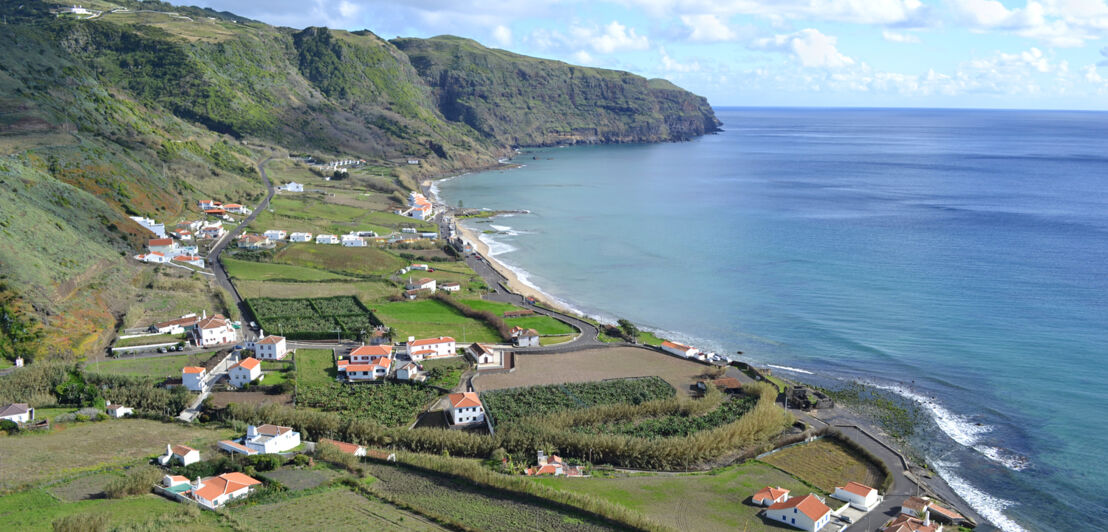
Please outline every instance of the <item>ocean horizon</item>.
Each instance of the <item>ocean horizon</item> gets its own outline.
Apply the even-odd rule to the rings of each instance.
[[[622,317],[672,338],[722,353],[743,352],[743,358],[803,381],[829,385],[859,380],[916,403],[928,416],[911,442],[970,506],[1003,530],[1108,530],[1108,467],[1099,460],[1108,442],[1099,407],[1107,398],[1104,344],[1108,342],[1108,144],[1103,135],[1103,112],[933,109],[718,108],[724,131],[687,142],[525,149],[512,161],[523,167],[476,173],[436,182],[432,189],[446,204],[530,213],[463,223],[477,231],[494,256],[531,285],[579,312],[610,321]]]

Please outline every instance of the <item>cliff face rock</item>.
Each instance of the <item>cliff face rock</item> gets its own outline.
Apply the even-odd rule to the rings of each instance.
[[[663,80],[651,80],[625,72],[575,66],[557,61],[539,59],[485,47],[471,40],[448,36],[427,39],[396,39],[389,42],[408,55],[412,65],[431,89],[439,112],[448,120],[462,122],[482,134],[508,145],[545,145],[580,142],[649,142],[683,140],[719,130],[720,124],[706,100]]]

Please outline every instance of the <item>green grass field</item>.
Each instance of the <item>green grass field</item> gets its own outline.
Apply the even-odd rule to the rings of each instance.
[[[336,488],[273,503],[239,508],[234,511],[235,516],[244,522],[265,522],[265,529],[277,531],[334,530],[438,531],[445,529],[415,514],[410,513],[378,500],[371,500],[345,489]],[[323,511],[326,507],[337,511]]]
[[[329,281],[351,279],[348,277],[330,272],[303,266],[243,261],[230,258],[224,258],[223,262],[227,270],[228,275],[236,279],[262,281],[280,280],[291,281]]]
[[[296,374],[297,384],[301,386],[325,386],[335,381],[336,372],[331,349],[298,349],[295,354],[296,360]]]
[[[60,415],[76,412],[77,408],[69,407],[45,407],[41,408],[35,408],[35,419],[38,420],[44,419],[51,420]]]
[[[443,336],[452,336],[461,344],[476,342],[500,342],[498,333],[482,322],[466,317],[445,304],[434,300],[419,300],[402,302],[380,303],[369,307],[386,325],[395,329],[397,339],[412,336],[423,338]]]
[[[572,334],[577,332],[574,328],[551,317],[542,315],[533,315],[515,318],[505,318],[505,322],[511,326],[517,326],[527,329],[534,329],[541,335],[557,335]],[[487,310],[502,316],[504,312],[523,310],[519,307],[506,303],[496,302],[478,299],[465,299],[459,301],[476,310]]]
[[[706,530],[783,531],[780,525],[765,522],[756,514],[762,509],[750,504],[749,497],[767,485],[789,488],[793,495],[802,495],[812,492],[801,481],[768,465],[755,462],[748,463],[707,474],[667,475],[637,475],[613,478],[594,477],[581,479],[543,478],[534,480],[556,488],[595,496],[638,511],[655,520],[679,530]]]
[[[186,366],[195,366],[202,365],[212,354],[183,354],[157,357],[140,358],[122,355],[117,358],[101,362],[91,362],[86,365],[86,371],[94,373],[135,376],[147,376],[155,378],[180,377],[182,368]]]
[[[463,357],[448,358],[433,360],[429,360],[422,362],[423,368],[428,374],[427,384],[449,389],[453,388],[459,384],[462,374],[469,365],[468,361]]]
[[[325,297],[340,295],[354,295],[371,307],[370,302],[379,301],[385,301],[389,296],[398,294],[401,290],[395,285],[386,281],[367,280],[354,282],[330,282],[308,283],[281,282],[269,281],[237,281],[236,286],[243,297],[264,297],[274,294],[279,294],[285,298]]]
[[[877,466],[868,462],[834,440],[823,438],[812,442],[787,448],[765,457],[761,460],[803,479],[830,493],[837,486],[843,486],[848,482],[852,481],[875,487],[880,486],[884,476]]]
[[[362,248],[300,243],[287,246],[275,255],[275,262],[320,270],[339,271],[363,276],[391,274],[404,266],[406,261],[387,251],[373,247]]]
[[[146,336],[122,339],[115,342],[114,347],[126,347],[172,343],[179,342],[185,340],[185,334],[180,334],[174,335],[168,334],[160,335]]]
[[[220,524],[219,515],[212,512],[203,512],[190,516],[185,513],[186,506],[152,494],[116,499],[100,499],[63,502],[41,489],[29,489],[0,497],[0,513],[5,530],[36,531],[53,531],[52,522],[61,517],[78,514],[100,514],[108,516],[109,527],[152,522],[156,519],[165,519],[169,527],[164,524],[158,528],[196,531],[225,530]]]
[[[0,439],[0,489],[14,487],[96,470],[109,465],[128,465],[144,461],[148,457],[164,452],[166,444],[184,444],[198,449],[203,457],[211,455],[213,442],[231,437],[231,431],[226,429],[213,429],[141,419],[123,419],[107,421],[67,424],[42,433],[35,432]]]

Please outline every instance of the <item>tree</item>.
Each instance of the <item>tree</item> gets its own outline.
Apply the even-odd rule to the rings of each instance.
[[[26,362],[31,362],[39,347],[39,342],[43,336],[40,324],[21,307],[21,301],[5,282],[0,282],[0,356],[13,361],[21,356]]]
[[[628,341],[634,343],[639,331],[635,325],[628,320],[620,318],[617,322],[623,337]]]

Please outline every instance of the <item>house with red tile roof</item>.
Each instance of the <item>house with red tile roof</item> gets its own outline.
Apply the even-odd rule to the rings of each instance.
[[[348,358],[351,364],[362,364],[369,363],[381,358],[387,358],[391,357],[393,349],[391,345],[364,345],[356,348],[351,351]]]
[[[901,513],[912,517],[923,518],[925,513],[929,513],[932,518],[941,522],[953,525],[959,525],[965,522],[965,517],[955,511],[942,506],[927,497],[923,497],[914,496],[906,499],[902,504],[900,510]]]
[[[245,345],[246,349],[254,351],[254,356],[259,359],[266,360],[281,360],[286,356],[288,351],[285,337],[273,335],[267,335],[258,340],[248,341]]]
[[[821,499],[813,494],[804,496],[788,498],[784,501],[772,504],[764,512],[765,517],[770,520],[786,524],[796,528],[810,532],[815,532],[819,530],[829,522],[832,516],[832,511]]]
[[[406,347],[409,357],[415,361],[438,358],[457,356],[456,345],[455,338],[443,336],[435,338],[417,339],[413,337],[409,337]]]
[[[203,347],[207,347],[232,343],[236,341],[237,335],[232,326],[230,321],[220,314],[217,314],[211,317],[201,319],[192,331],[196,345]]]
[[[158,461],[162,466],[175,462],[179,463],[184,466],[187,466],[200,461],[199,451],[190,447],[183,445],[173,445],[167,444],[165,454],[158,457]]]
[[[148,241],[147,247],[150,252],[158,252],[167,256],[173,256],[177,254],[178,244],[171,238],[156,238]]]
[[[661,344],[661,348],[665,351],[684,358],[692,358],[699,354],[699,349],[680,343],[669,341],[665,341]]]
[[[204,260],[202,257],[191,255],[178,255],[172,258],[173,262],[178,262],[202,268],[204,267]]]
[[[536,347],[540,345],[540,338],[538,332],[533,329],[524,329],[517,326],[512,329],[510,333],[516,346],[521,347]]]
[[[479,365],[483,365],[494,364],[499,358],[497,351],[487,344],[479,343],[474,343],[465,348],[465,354],[473,360]]]
[[[422,278],[415,280],[409,278],[405,288],[408,290],[415,290],[419,291],[426,290],[432,293],[436,293],[436,283],[435,279],[429,278]]]
[[[552,455],[548,458],[542,450],[537,451],[537,466],[527,468],[524,473],[529,476],[560,476],[579,477],[584,476],[579,466],[573,466],[565,464],[562,458],[556,455]]]
[[[767,486],[756,492],[752,497],[752,503],[756,505],[767,506],[786,500],[791,490],[775,487]]]
[[[884,532],[943,532],[943,525],[931,521],[929,512],[925,510],[923,518],[913,517],[902,513],[897,516],[885,524],[881,531]]]
[[[338,366],[338,371],[345,376],[348,382],[369,381],[381,379],[387,377],[391,369],[392,358],[388,357],[377,358],[368,363],[350,363]]]
[[[465,392],[463,393],[453,393],[448,395],[448,399],[450,406],[448,410],[448,420],[450,424],[456,426],[469,425],[483,423],[485,418],[485,413],[479,397],[475,392]]]
[[[844,486],[836,488],[831,497],[847,502],[852,506],[860,510],[869,511],[879,503],[882,499],[876,489],[856,482],[851,481]]]
[[[204,367],[194,366],[186,366],[182,368],[182,385],[187,389],[191,391],[201,392],[205,391],[206,386],[204,381],[207,375],[207,371]]]
[[[230,385],[237,388],[241,388],[262,377],[261,362],[257,359],[253,357],[248,357],[229,369],[228,372]]]
[[[151,332],[157,332],[163,334],[178,334],[186,332],[192,329],[201,320],[200,316],[193,314],[188,314],[177,319],[157,323],[151,326]]]
[[[192,483],[190,488],[184,495],[190,498],[203,507],[212,510],[222,507],[225,503],[231,500],[248,496],[252,487],[262,484],[261,482],[242,473],[232,472],[217,476],[198,479]]]

